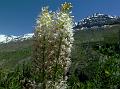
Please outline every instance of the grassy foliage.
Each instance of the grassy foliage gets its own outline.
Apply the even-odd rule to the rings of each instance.
[[[112,26],[111,26],[104,28],[103,27],[99,28],[91,28],[84,30],[75,31],[74,39],[75,38],[76,39],[75,44],[78,44],[92,42],[99,42],[110,43],[114,43],[118,42],[119,38],[119,33],[120,25],[114,25]]]
[[[32,51],[31,47],[27,46],[29,47],[18,49],[20,50],[8,51],[4,51],[0,52],[0,67],[4,67],[4,70],[6,68],[10,69],[13,68],[18,64],[26,60],[29,60],[31,55],[31,49]]]
[[[114,26],[116,27],[112,27],[112,29],[107,30],[108,28],[105,29],[108,31],[96,31],[98,30],[92,32],[92,30],[90,31],[80,31],[76,32],[75,37],[74,47],[72,51],[72,65],[70,71],[70,77],[68,81],[69,87],[69,89],[119,89],[120,87],[119,85],[120,81],[120,54],[119,49],[120,51],[119,44],[119,33],[118,35],[119,29],[116,28],[119,26]],[[102,40],[100,39],[105,38]],[[81,39],[79,38],[82,37]],[[84,37],[85,35],[85,39]],[[93,33],[95,34],[92,34]],[[89,34],[91,35],[88,35]],[[92,40],[93,39],[95,40]]]
[[[34,86],[35,86],[35,82],[33,81],[36,81],[36,83],[40,82],[35,80],[35,79],[40,76],[36,75],[33,75],[32,70],[31,61],[28,62],[24,62],[21,66],[21,64],[16,67],[13,71],[9,70],[6,71],[5,69],[1,69],[0,72],[0,89],[35,89]],[[39,80],[38,78],[37,80]]]
[[[75,39],[72,51],[72,63],[69,74],[68,85],[68,89],[119,89],[120,87],[120,54],[119,35],[118,33],[120,26],[114,26],[111,28],[104,28],[107,30],[103,30],[79,31],[74,34]],[[29,58],[31,54],[31,44],[26,44],[28,43],[27,41],[22,43],[21,42],[21,46],[16,43],[4,44],[0,46],[0,62],[1,66],[0,73],[0,89],[24,89],[22,88],[30,89],[27,87],[32,87],[33,89],[35,85],[37,87],[39,88],[41,80],[41,77],[38,71],[35,76],[32,72],[31,63],[28,62],[27,58]],[[23,61],[27,60],[27,64],[23,64]],[[9,69],[14,68],[13,71]],[[15,65],[20,64],[17,66]]]

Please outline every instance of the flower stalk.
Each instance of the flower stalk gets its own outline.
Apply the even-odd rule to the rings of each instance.
[[[59,87],[64,87],[64,89],[65,89],[66,85],[64,84],[66,80],[65,77],[71,62],[70,59],[71,49],[74,38],[73,39],[73,34],[72,30],[73,24],[72,16],[70,14],[71,4],[69,3],[65,3],[61,5],[61,7],[60,11],[56,12],[52,12],[48,10],[48,7],[46,7],[42,8],[42,12],[40,16],[38,18],[36,23],[37,23],[35,30],[34,38],[33,51],[33,64],[35,74],[37,70],[38,73],[39,71],[40,76],[42,76],[41,81],[40,79],[41,85],[41,87],[44,89],[63,89]]]

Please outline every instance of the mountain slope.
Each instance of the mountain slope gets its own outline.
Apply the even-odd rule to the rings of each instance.
[[[29,34],[25,34],[20,36],[9,35],[11,36],[7,35],[0,34],[0,43],[7,43],[13,41],[13,42],[21,40],[20,41],[26,40],[32,38],[33,34],[34,33],[27,33]]]
[[[120,17],[108,15],[104,14],[97,13],[93,14],[93,15],[83,19],[84,20],[79,21],[75,27],[73,28],[75,29],[88,28],[97,27],[101,27],[107,25],[109,25],[120,24]]]
[[[7,43],[4,43],[0,44],[0,67],[9,68],[7,69],[11,68],[14,68],[15,65],[16,67],[16,65],[25,61],[27,61],[31,59],[32,51],[32,39],[27,39],[22,41],[20,40],[16,41],[12,41],[6,44]],[[74,36],[75,40],[74,42],[75,46],[80,46],[80,44],[90,43],[90,42],[94,43],[98,42],[99,44],[99,42],[103,43],[101,42],[108,43],[114,43],[118,42],[119,38],[119,33],[120,25],[115,25],[111,27],[101,28],[89,28],[89,30],[79,30],[74,32]],[[73,52],[72,50],[73,54],[73,55],[77,55],[72,58],[77,57],[79,52],[78,53],[74,53],[74,50]]]
[[[0,35],[0,67],[4,67],[9,69],[9,68],[13,67],[19,63],[21,63],[26,60],[30,60],[32,53],[32,41],[33,33],[28,33],[30,34],[26,34],[21,36],[16,36],[10,35],[12,36],[4,35]],[[115,25],[110,25],[106,27],[93,28],[89,28],[87,27],[88,30],[78,30],[74,31],[74,37],[75,39],[74,43],[76,47],[76,44],[79,48],[80,44],[91,43],[91,42],[94,43],[99,42],[108,43],[112,44],[118,42],[120,37],[120,25],[118,24]],[[112,20],[113,19],[118,19],[118,17],[107,16],[102,14],[99,14],[95,15],[89,18],[93,19],[92,21],[94,22],[95,20],[95,23],[98,18],[99,20],[104,22],[103,18],[104,16],[104,19],[107,18]],[[76,52],[75,56],[76,55],[75,57],[79,55]],[[88,19],[86,20],[90,21],[92,20]],[[106,19],[108,22],[109,20]],[[78,27],[80,24],[79,22]],[[84,21],[86,21],[85,19]],[[79,29],[81,29],[80,27]]]
[[[15,68],[15,66],[17,66],[19,64],[24,63],[22,62],[27,61],[31,59],[31,54],[32,56],[31,52],[32,54],[32,40],[30,39],[26,39],[28,40],[19,41],[21,40],[14,42],[12,41],[6,44],[7,43],[4,43],[0,44],[0,68],[9,69],[7,70]]]

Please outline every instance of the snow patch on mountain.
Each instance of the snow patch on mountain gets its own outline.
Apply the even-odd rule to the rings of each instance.
[[[19,35],[21,36],[8,35],[0,34],[0,43],[8,43],[12,41],[15,41],[13,42],[20,40],[18,41],[23,41],[29,39],[31,39],[33,37],[34,33],[27,33],[29,34]]]
[[[7,35],[0,35],[0,42],[4,42],[7,37],[5,36]]]
[[[76,26],[74,26],[74,29],[89,28],[96,27],[101,27],[107,25],[109,25],[120,24],[120,17],[119,16],[115,16],[104,14],[98,13],[94,13],[94,14],[83,19],[78,22]]]

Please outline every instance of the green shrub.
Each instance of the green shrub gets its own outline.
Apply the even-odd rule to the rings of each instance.
[[[120,81],[120,56],[118,50],[115,49],[118,49],[118,44],[105,44],[107,43],[100,45],[92,45],[89,43],[82,45],[75,44],[72,53],[72,64],[70,72],[71,75],[68,81],[69,89],[119,89],[120,87],[119,85]]]

